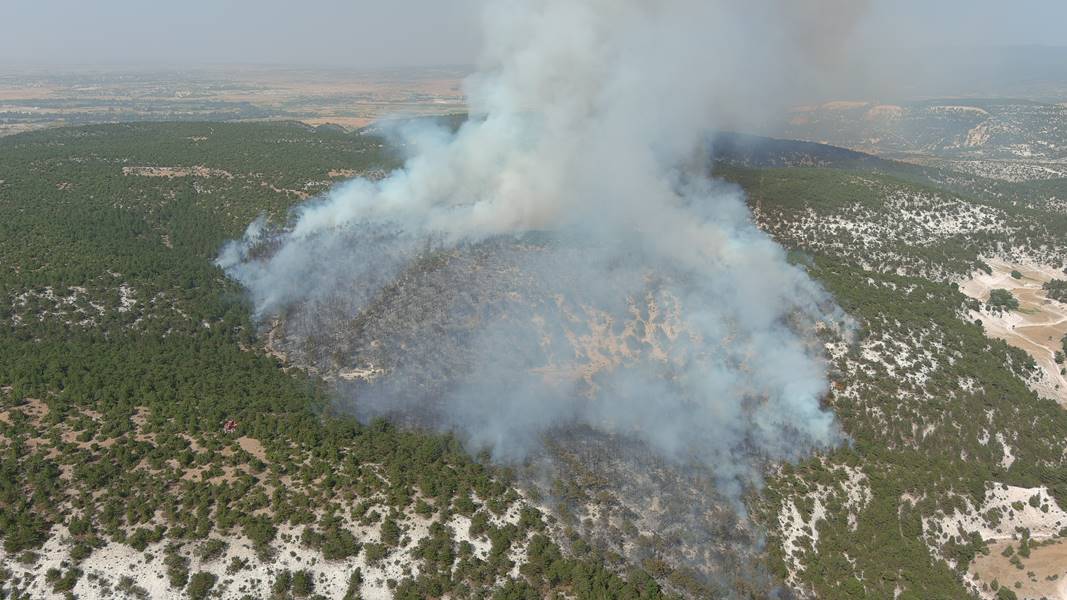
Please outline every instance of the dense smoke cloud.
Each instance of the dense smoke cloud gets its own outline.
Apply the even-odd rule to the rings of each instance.
[[[819,405],[827,386],[820,355],[810,342],[812,330],[839,317],[825,295],[801,270],[787,263],[784,251],[754,226],[740,189],[706,178],[706,133],[756,106],[777,79],[784,48],[804,49],[775,15],[778,2],[763,2],[741,11],[731,3],[690,0],[500,0],[485,8],[485,52],[479,71],[465,83],[472,117],[457,130],[413,121],[392,132],[407,154],[405,166],[381,181],[354,180],[297,209],[283,229],[271,230],[262,220],[251,225],[244,239],[224,247],[218,263],[249,289],[260,318],[286,317],[290,334],[328,346],[333,361],[344,363],[353,321],[380,308],[403,287],[439,286],[443,316],[413,342],[374,340],[407,355],[375,381],[352,386],[355,410],[361,415],[418,413],[423,424],[459,431],[475,447],[489,447],[499,459],[523,458],[552,430],[582,428],[635,440],[666,460],[709,468],[726,490],[757,480],[757,461],[794,458],[838,440],[832,416]],[[461,348],[469,360],[446,375],[448,386],[426,387],[432,352],[410,349],[417,345]],[[477,307],[491,300],[495,309],[478,314]]]

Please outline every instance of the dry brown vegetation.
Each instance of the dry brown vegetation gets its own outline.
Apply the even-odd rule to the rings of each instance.
[[[991,586],[995,580],[999,586],[1012,590],[1019,598],[1067,598],[1067,540],[1050,540],[1046,543],[1032,541],[1029,546],[1029,557],[1024,558],[1019,556],[1014,564],[1011,560],[1019,554],[1020,544],[1018,540],[1007,540],[989,544],[989,555],[979,555],[971,565],[969,572],[984,584]],[[1006,552],[1011,554],[1005,557]]]

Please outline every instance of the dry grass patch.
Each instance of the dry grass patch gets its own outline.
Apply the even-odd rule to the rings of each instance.
[[[989,544],[989,555],[979,555],[969,568],[969,572],[991,589],[994,581],[1013,592],[1020,598],[1038,598],[1061,599],[1067,598],[1067,540],[1030,541],[1029,557],[1019,556],[1020,542],[1012,539]],[[992,593],[987,593],[988,597],[993,597]]]
[[[1067,304],[1049,299],[1042,285],[1063,273],[1053,267],[1041,265],[1020,265],[990,259],[991,275],[980,271],[970,280],[961,284],[960,288],[963,293],[983,303],[987,302],[993,289],[1007,289],[1019,301],[1018,310],[998,312],[987,310],[971,311],[970,318],[982,320],[986,334],[1027,352],[1035,361],[1043,373],[1039,381],[1027,382],[1040,395],[1057,401],[1067,407],[1067,378],[1061,372],[1063,365],[1056,363],[1056,353],[1062,350],[1061,340],[1067,333]],[[1020,274],[1019,278],[1013,277],[1012,272]]]

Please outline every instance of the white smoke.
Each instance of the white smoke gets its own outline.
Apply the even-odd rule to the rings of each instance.
[[[707,466],[724,486],[735,488],[757,479],[756,461],[793,458],[838,441],[833,416],[819,406],[827,387],[824,365],[805,337],[814,324],[838,318],[823,292],[799,269],[787,263],[784,251],[754,226],[740,189],[705,178],[707,132],[746,113],[769,91],[786,36],[768,17],[779,3],[762,1],[741,10],[726,2],[699,0],[498,0],[485,8],[486,45],[480,70],[465,83],[472,117],[456,131],[423,122],[408,123],[393,132],[406,153],[405,166],[381,181],[354,180],[295,210],[289,225],[270,234],[261,220],[251,225],[245,238],[224,247],[218,263],[251,292],[258,316],[309,314],[342,297],[337,319],[352,319],[424,253],[428,243],[447,254],[501,238],[519,243],[526,232],[550,232],[572,241],[527,257],[512,249],[508,258],[533,281],[563,298],[556,306],[528,302],[521,317],[487,320],[469,341],[474,365],[433,402],[434,425],[461,431],[474,446],[487,446],[502,458],[522,457],[552,428],[579,426],[635,439],[666,459]],[[682,323],[665,350],[615,361],[597,378],[595,395],[578,383],[547,382],[539,370],[577,348],[544,349],[534,329],[561,332],[557,338],[573,339],[581,321],[603,317],[614,332],[634,323],[647,300],[681,306]],[[398,382],[355,394],[356,409],[362,415],[427,409],[427,399],[395,373]]]

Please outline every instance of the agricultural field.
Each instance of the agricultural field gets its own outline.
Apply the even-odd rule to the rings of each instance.
[[[223,65],[181,69],[121,67],[13,67],[0,74],[0,136],[50,127],[122,122],[296,120],[315,126],[327,124],[353,130],[383,118],[446,114],[464,109],[460,80],[468,73],[461,68],[382,69],[366,72],[337,69],[316,70],[246,65]]]

